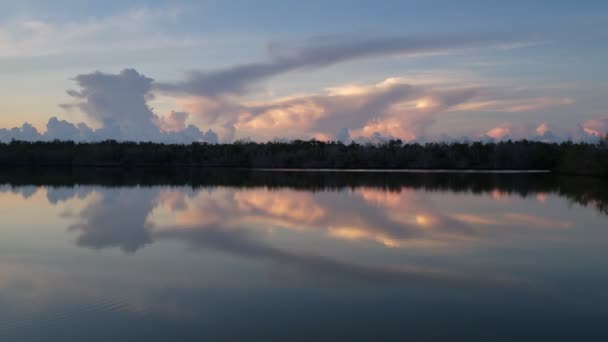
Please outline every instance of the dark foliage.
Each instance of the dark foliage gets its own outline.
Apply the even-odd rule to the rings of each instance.
[[[127,173],[123,168],[69,167],[9,167],[0,169],[0,184],[9,184],[13,186],[24,186],[29,185],[59,187],[70,187],[76,185],[99,185],[109,187],[140,186],[189,186],[193,188],[210,187],[266,188],[271,189],[287,188],[305,191],[340,191],[362,187],[371,187],[393,192],[398,192],[408,189],[422,189],[429,191],[482,194],[486,194],[497,191],[524,197],[531,196],[541,193],[565,197],[577,204],[594,207],[600,212],[608,215],[608,180],[597,177],[564,176],[551,173],[443,173],[352,172],[344,171],[320,172],[297,172],[242,169],[173,167],[156,168],[152,167],[129,169]]]
[[[556,144],[528,141],[489,143],[452,143],[404,144],[396,139],[382,145],[343,144],[338,142],[305,141],[297,140],[290,142],[270,142],[266,143],[244,142],[214,145],[199,143],[187,145],[173,145],[108,141],[97,143],[79,143],[59,141],[49,142],[24,142],[16,141],[6,144],[0,144],[0,166],[94,166],[98,167],[113,166],[129,167],[142,166],[182,166],[264,168],[313,168],[346,169],[457,169],[514,170],[529,169],[550,170],[573,174],[608,175],[608,149],[604,143],[597,144],[569,143]]]

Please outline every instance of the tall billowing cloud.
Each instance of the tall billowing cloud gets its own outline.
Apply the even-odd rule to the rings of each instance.
[[[153,80],[140,74],[132,69],[127,69],[116,75],[97,72],[90,74],[78,75],[75,80],[81,89],[81,91],[67,91],[77,102],[69,107],[77,107],[90,118],[99,123],[102,128],[98,133],[105,138],[120,139],[127,137],[136,137],[142,140],[154,140],[160,135],[160,128],[153,123],[156,117],[147,104],[147,97],[151,96],[150,91]]]
[[[68,94],[74,99],[73,103],[62,105],[66,110],[78,109],[92,121],[98,124],[100,128],[94,129],[84,123],[75,124],[53,117],[48,121],[45,133],[41,134],[32,126],[26,123],[20,128],[6,129],[0,130],[0,141],[7,141],[13,139],[30,141],[37,140],[52,140],[95,141],[111,139],[122,141],[149,141],[171,143],[188,143],[196,141],[206,141],[212,143],[216,143],[218,139],[216,134],[210,130],[204,134],[197,126],[186,124],[189,114],[181,112],[173,112],[167,118],[161,117],[152,112],[148,105],[148,101],[154,97],[151,92],[153,80],[139,73],[133,69],[126,69],[118,74],[107,74],[99,72],[79,75],[74,78],[80,90],[69,90]]]

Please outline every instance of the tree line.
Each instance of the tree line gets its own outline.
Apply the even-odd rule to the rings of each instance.
[[[318,168],[341,169],[464,169],[487,170],[552,170],[560,173],[608,176],[608,143],[603,139],[597,144],[568,142],[558,143],[547,143],[527,140],[484,143],[480,142],[464,143],[404,143],[399,140],[391,140],[381,145],[297,140],[289,142],[269,142],[263,143],[239,141],[228,144],[193,143],[185,145],[144,142],[127,142],[107,141],[92,143],[77,143],[69,141],[34,142],[14,141],[0,144],[0,166],[84,166],[107,167],[142,167],[146,166],[175,167],[182,166],[244,168]]]
[[[359,188],[374,188],[397,193],[408,189],[459,193],[486,194],[498,191],[523,197],[534,196],[540,193],[556,195],[567,198],[574,203],[591,207],[608,216],[608,179],[600,177],[581,177],[561,175],[553,173],[510,173],[506,174],[486,173],[403,173],[389,172],[385,173],[367,172],[284,172],[271,170],[182,167],[152,167],[125,172],[122,168],[110,167],[46,167],[42,171],[39,167],[0,167],[0,185],[8,185],[14,188],[21,186],[72,187],[78,185],[117,187],[186,186],[195,189],[221,187],[281,189],[287,188],[302,191],[340,191]]]

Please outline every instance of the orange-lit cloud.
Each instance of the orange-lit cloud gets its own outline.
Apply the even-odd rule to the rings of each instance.
[[[461,104],[451,109],[451,111],[483,111],[494,112],[519,113],[528,112],[553,107],[573,104],[577,101],[568,97],[540,97],[538,98],[519,99],[499,100],[473,101]]]
[[[595,119],[586,121],[582,123],[582,127],[584,131],[588,134],[600,137],[602,137],[608,134],[608,118],[602,118],[600,119]]]
[[[529,139],[552,140],[557,138],[551,126],[547,123],[541,123],[540,125],[536,126],[526,123],[505,123],[489,130],[484,134],[487,136],[497,140],[510,139],[516,140],[519,139]]]
[[[271,107],[254,116],[252,113],[245,112],[239,115],[238,120],[234,125],[236,131],[247,131],[256,132],[266,135],[271,135],[281,131],[291,135],[298,134],[298,130],[307,131],[314,122],[325,116],[325,108],[311,101],[304,101],[302,102],[288,104],[284,106]]]

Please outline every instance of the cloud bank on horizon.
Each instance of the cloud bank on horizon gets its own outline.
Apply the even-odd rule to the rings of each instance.
[[[429,141],[529,139],[543,141],[594,141],[608,132],[608,113],[587,106],[592,94],[570,89],[577,86],[535,81],[517,83],[508,78],[467,71],[500,68],[512,56],[545,44],[554,37],[513,30],[507,35],[498,30],[476,30],[483,33],[415,34],[409,35],[389,34],[325,35],[285,44],[272,43],[267,46],[265,58],[251,57],[218,65],[191,68],[181,79],[153,79],[154,70],[143,73],[138,65],[115,72],[82,72],[73,77],[76,90],[68,90],[69,101],[62,101],[63,116],[51,116],[43,129],[40,123],[26,123],[12,128],[0,128],[0,141],[21,140],[31,141],[44,140],[100,141],[110,139],[122,141],[150,141],[167,143],[230,142],[239,139],[262,141],[278,139],[309,139],[369,142],[380,142],[395,138],[407,141]],[[121,44],[143,49],[154,45],[155,37],[163,43],[161,48],[178,51],[183,46],[197,45],[196,35],[162,30],[164,21],[175,21],[184,11],[168,10],[135,11],[89,22],[81,28],[73,23],[53,24],[39,21],[26,21],[18,25],[0,26],[0,59],[47,57],[51,59],[66,54],[109,51]],[[409,72],[409,66],[437,59],[443,63],[451,63],[449,71],[437,65],[425,68],[423,73]],[[467,58],[478,55],[490,56],[486,60],[472,62]],[[64,116],[81,116],[82,120],[68,121]],[[385,71],[375,65],[394,65]],[[313,77],[324,80],[310,86]],[[345,70],[352,73],[348,78],[341,77]],[[561,113],[553,120],[552,111]],[[523,62],[515,62],[516,67],[523,67]]]
[[[371,85],[347,85],[328,89],[322,94],[296,96],[263,102],[248,101],[222,92],[229,92],[226,82],[212,91],[213,82],[205,78],[195,81],[190,79],[189,83],[198,83],[199,89],[194,89],[184,101],[187,111],[172,111],[166,116],[155,114],[147,102],[154,98],[153,89],[161,93],[173,93],[180,88],[189,89],[182,84],[157,83],[133,69],[125,69],[117,74],[95,73],[76,75],[75,80],[80,89],[67,91],[74,101],[60,106],[68,111],[79,110],[89,119],[99,124],[99,128],[93,128],[83,122],[73,123],[53,117],[48,120],[45,132],[40,132],[27,122],[20,127],[0,130],[0,140],[47,141],[57,140],[90,141],[116,140],[121,141],[149,141],[167,143],[220,142],[218,135],[212,128],[204,132],[197,126],[186,122],[192,115],[225,133],[224,141],[232,141],[241,131],[262,140],[269,139],[314,138],[320,140],[379,142],[395,139],[410,141],[494,140],[525,139],[544,141],[583,140],[592,141],[608,133],[608,118],[601,118],[582,122],[571,130],[558,133],[547,123],[506,123],[471,136],[451,137],[447,134],[437,137],[430,137],[425,133],[437,118],[448,113],[489,109],[500,112],[525,112],[540,108],[572,104],[575,100],[568,98],[519,98],[505,89],[476,86],[432,85],[411,84],[400,78],[390,78]],[[244,91],[240,82],[233,79],[233,90]],[[245,73],[246,84],[253,81],[251,74]],[[254,78],[264,78],[268,75],[258,75]]]

